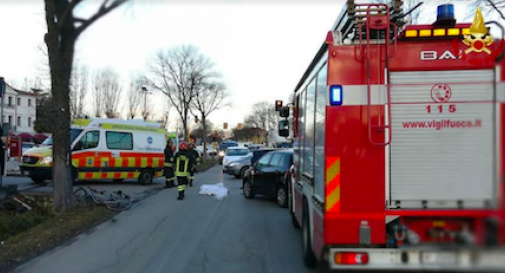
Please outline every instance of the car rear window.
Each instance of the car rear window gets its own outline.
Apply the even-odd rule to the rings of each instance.
[[[226,151],[226,155],[229,156],[244,156],[248,154],[249,152],[249,150],[247,149],[229,149]]]

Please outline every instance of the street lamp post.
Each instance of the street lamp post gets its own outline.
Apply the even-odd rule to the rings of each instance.
[[[144,106],[143,117],[145,122],[147,118],[146,112],[147,114],[147,98],[148,92],[149,92],[145,86],[143,86],[140,91],[144,93]]]

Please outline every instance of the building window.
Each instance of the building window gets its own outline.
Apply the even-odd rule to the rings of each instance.
[[[12,106],[12,97],[9,96],[8,99],[8,106]]]
[[[18,97],[17,100],[17,105],[20,106],[21,104],[21,98]]]
[[[21,126],[21,117],[18,116],[17,119],[17,123],[16,124],[17,126]]]
[[[28,99],[28,106],[31,107],[32,106],[31,103],[31,99]]]
[[[31,117],[28,117],[28,126],[31,127],[32,126],[32,122]]]
[[[11,130],[12,124],[12,116],[8,116],[8,118],[9,130]]]

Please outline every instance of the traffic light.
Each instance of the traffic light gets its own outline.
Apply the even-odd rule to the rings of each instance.
[[[196,114],[194,117],[195,119],[195,123],[198,123],[198,117]]]
[[[282,108],[282,100],[276,100],[275,105],[275,111],[280,111]]]
[[[223,125],[223,129],[226,129],[224,130],[228,129],[228,123],[224,123]]]

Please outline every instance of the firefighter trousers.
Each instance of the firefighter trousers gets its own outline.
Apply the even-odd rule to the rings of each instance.
[[[188,178],[190,187],[192,187],[193,186],[194,176],[196,172],[196,168],[192,168],[190,171],[189,176]]]
[[[169,188],[174,187],[175,180],[174,171],[172,167],[165,167],[164,169],[165,179],[166,187]]]
[[[178,192],[180,197],[184,197],[184,193],[186,188],[186,186],[188,182],[188,177],[186,176],[178,176],[177,178],[178,188]]]

